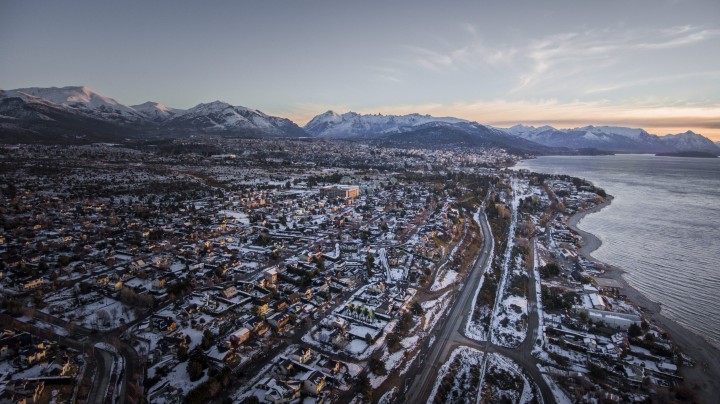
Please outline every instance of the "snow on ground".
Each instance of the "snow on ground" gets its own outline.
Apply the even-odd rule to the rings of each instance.
[[[469,401],[475,402],[477,398],[479,377],[479,372],[473,369],[479,369],[482,365],[484,355],[481,351],[468,347],[462,346],[453,350],[449,359],[442,366],[439,372],[432,391],[428,399],[428,403],[438,402],[453,403],[465,403]]]
[[[446,292],[437,299],[424,302],[421,304],[424,311],[424,326],[423,331],[428,331],[432,329],[442,315],[446,310],[450,299],[450,291]]]
[[[129,323],[135,320],[136,316],[134,310],[118,301],[104,296],[91,303],[80,306],[74,310],[65,312],[65,316],[70,318],[71,312],[82,326],[90,329],[107,330],[115,329],[123,324]]]
[[[346,364],[348,368],[348,372],[352,377],[356,377],[358,375],[362,372],[362,368],[361,366],[354,363],[348,362]]]
[[[232,397],[234,402],[243,402],[254,390],[255,386],[262,378],[266,377],[276,363],[276,361],[272,360],[267,364],[237,391]],[[298,346],[296,345],[290,345],[283,351],[276,356],[276,358],[282,356],[288,357]]]
[[[528,302],[526,298],[518,296],[511,295],[502,301],[499,307],[499,311],[493,319],[493,342],[497,344],[510,347],[514,347],[520,344],[526,338],[527,330],[526,322],[528,310],[527,311]]]
[[[114,353],[116,353],[118,352],[116,348],[109,344],[104,342],[99,342],[95,344],[96,349],[97,348],[100,349]]]
[[[491,402],[498,402],[505,401],[519,403],[531,403],[536,399],[542,403],[542,397],[536,385],[523,373],[521,368],[512,360],[502,355],[495,353],[489,353],[488,367],[484,381],[492,380],[496,381],[490,385],[492,392]]]
[[[242,212],[227,210],[223,210],[218,213],[225,215],[234,219],[240,224],[248,225],[250,224],[249,219],[247,214]]]
[[[550,375],[546,373],[546,369],[540,366],[540,370],[544,379],[547,383],[552,392],[553,396],[555,400],[558,404],[571,404],[572,402],[561,388],[557,384],[554,380]]]
[[[177,364],[168,374],[167,376],[163,378],[163,382],[155,384],[148,392],[148,397],[164,386],[169,385],[175,388],[182,390],[185,395],[191,390],[209,379],[208,370],[205,370],[203,375],[200,379],[193,382],[190,379],[187,371],[187,367],[190,362],[186,361]]]
[[[394,387],[388,391],[378,400],[378,404],[388,404],[392,402],[392,398],[396,392],[398,387]]]
[[[448,270],[442,275],[436,279],[435,283],[431,287],[431,291],[435,291],[443,289],[448,286],[454,283],[458,275],[458,273],[453,269]]]
[[[405,349],[411,349],[417,346],[420,337],[417,335],[413,335],[415,336],[408,337],[402,340],[401,342],[401,346]]]
[[[519,181],[512,179],[514,194],[512,201],[511,218],[508,241],[502,266],[502,272],[492,317],[491,330],[491,341],[495,344],[510,347],[516,347],[525,339],[527,332],[526,322],[521,319],[523,315],[527,316],[527,301],[523,296],[524,304],[519,305],[517,300],[517,296],[507,295],[508,279],[513,276],[520,276],[511,269],[511,264],[518,264],[512,262],[512,251],[515,244],[515,231],[517,226],[519,201],[528,194],[527,183],[521,190]],[[518,313],[510,304],[519,306],[521,311]]]
[[[420,335],[412,335],[414,336],[404,338],[400,343],[402,348],[391,354],[386,347],[381,360],[384,364],[388,375],[382,376],[376,376],[371,373],[369,379],[373,388],[376,389],[381,385],[394,370],[399,367],[402,362],[408,357],[409,353],[416,349],[420,339]],[[407,360],[403,369],[398,373],[402,374],[407,370],[416,356],[416,355]]]
[[[454,256],[466,237],[468,225],[465,223],[462,236],[452,249],[444,262],[437,268],[438,274],[435,281],[430,290],[435,291],[440,290],[455,282],[458,275],[457,271],[453,269],[443,270],[447,263],[451,262]],[[444,247],[442,251],[444,254]]]
[[[365,352],[365,351],[368,347],[368,345],[365,341],[357,339],[354,339],[347,345],[345,349],[356,356],[361,354]]]

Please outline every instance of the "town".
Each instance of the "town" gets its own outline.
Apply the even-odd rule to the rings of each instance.
[[[17,145],[0,147],[0,296],[2,300],[0,347],[0,402],[177,403],[230,402],[265,403],[519,402],[598,402],[693,401],[693,394],[682,374],[699,360],[682,354],[665,331],[645,318],[643,310],[625,297],[623,283],[602,263],[587,258],[572,216],[610,202],[611,196],[582,179],[510,169],[520,157],[496,148],[401,149],[369,143],[316,139],[243,139],[209,136],[201,140],[190,138],[76,146]]]

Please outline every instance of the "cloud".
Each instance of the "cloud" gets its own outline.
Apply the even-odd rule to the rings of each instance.
[[[386,81],[398,83],[404,81],[401,79],[402,73],[399,69],[387,67],[373,66],[369,66],[367,68],[373,72],[373,77],[381,81]]]
[[[618,63],[623,57],[631,54],[635,51],[648,51],[681,47],[708,40],[720,34],[720,30],[702,28],[688,25],[664,29],[636,29],[624,30],[618,29],[588,30],[580,32],[569,32],[551,35],[531,42],[526,49],[522,51],[530,62],[519,78],[518,83],[509,93],[513,94],[541,82],[563,80],[580,72],[586,74],[590,71],[597,70]],[[617,85],[599,87],[597,92],[610,91],[622,87]]]
[[[473,36],[477,36],[478,32],[477,33],[477,29],[473,24],[467,23],[461,23],[460,26],[465,31]]]
[[[691,26],[682,26],[673,30],[665,31],[667,33],[666,37],[659,41],[640,43],[636,45],[637,48],[642,49],[656,50],[659,49],[666,49],[685,46],[710,39],[720,35],[720,30],[708,29],[699,30]]]
[[[694,78],[716,78],[720,77],[720,70],[713,70],[715,71],[694,72],[660,76],[628,81],[620,82],[612,85],[591,87],[585,90],[582,94],[595,94],[614,91],[627,88],[669,82]]]

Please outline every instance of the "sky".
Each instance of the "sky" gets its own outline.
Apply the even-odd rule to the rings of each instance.
[[[692,130],[720,142],[720,1],[667,0],[479,1],[292,1],[288,0],[183,2],[179,1],[0,1],[0,89],[85,85],[128,106],[154,100],[175,108],[189,108],[201,102],[219,100],[291,119],[301,125],[324,111],[395,114],[417,113],[459,117],[501,127],[517,124],[552,125],[561,128],[592,124],[640,127],[660,135]]]

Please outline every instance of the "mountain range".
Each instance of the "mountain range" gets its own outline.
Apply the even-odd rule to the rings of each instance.
[[[159,103],[149,102],[132,106],[123,105],[111,98],[103,96],[86,87],[25,88],[5,91],[0,90],[0,142],[62,142],[115,141],[143,136],[183,136],[201,134],[217,134],[250,137],[289,137],[308,136],[304,130],[288,119],[268,115],[258,110],[232,105],[218,101],[198,105],[186,110],[171,108]]]
[[[0,143],[82,143],[104,141],[116,142],[151,137],[168,137],[213,134],[227,136],[272,138],[309,136],[332,139],[356,139],[383,144],[412,147],[500,147],[512,152],[543,154],[566,153],[578,150],[613,152],[635,152],[648,153],[698,151],[720,154],[720,146],[701,135],[689,131],[675,135],[657,136],[640,129],[608,126],[589,126],[571,129],[557,129],[550,126],[537,127],[518,125],[508,128],[497,128],[453,117],[436,117],[418,114],[394,115],[325,112],[313,118],[302,128],[286,118],[271,116],[258,110],[217,101],[201,104],[186,110],[172,108],[156,102],[147,102],[137,105],[124,105],[111,98],[101,95],[86,87],[26,88],[0,91]]]
[[[642,129],[610,126],[589,126],[571,129],[558,129],[548,126],[534,127],[530,126],[517,125],[504,130],[508,133],[525,139],[548,146],[593,149],[609,151],[646,153],[692,151],[719,152],[720,148],[712,141],[691,131],[673,135],[659,136],[651,134]]]

